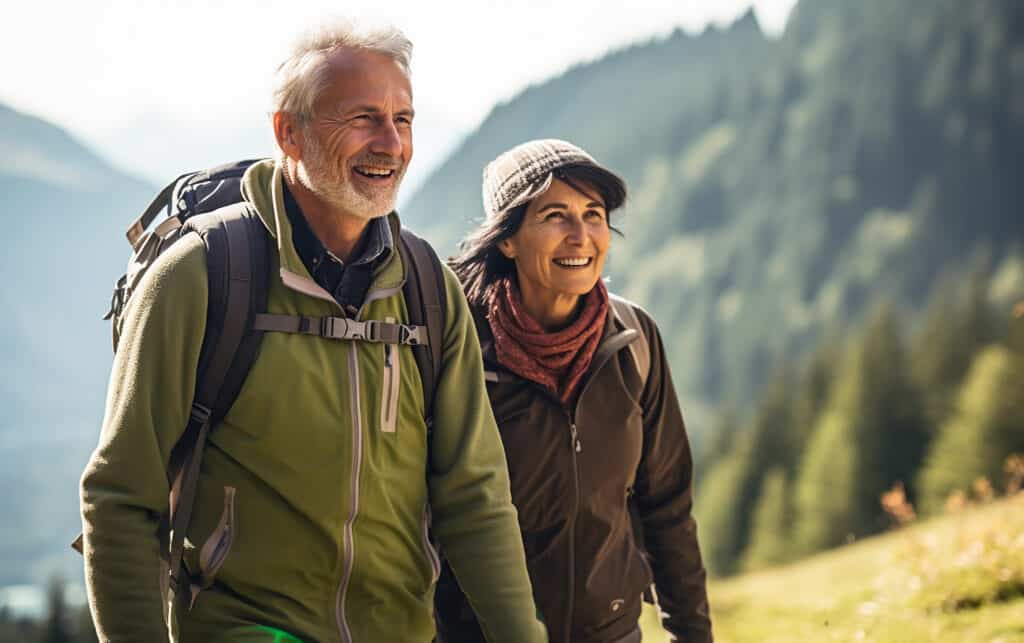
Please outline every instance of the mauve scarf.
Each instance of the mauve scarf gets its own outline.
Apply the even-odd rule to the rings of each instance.
[[[564,404],[568,404],[573,398],[583,376],[589,367],[602,335],[608,311],[608,294],[603,281],[599,280],[593,289],[583,297],[583,304],[577,318],[565,329],[548,333],[524,310],[518,285],[510,278],[504,278],[494,284],[490,294],[487,317],[494,339],[497,358],[500,363],[519,376],[537,383],[549,390]]]

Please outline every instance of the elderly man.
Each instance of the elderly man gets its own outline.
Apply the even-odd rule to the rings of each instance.
[[[194,233],[175,242],[150,269],[128,303],[112,373],[101,439],[81,479],[84,546],[90,605],[102,641],[339,641],[350,642],[429,641],[433,637],[432,597],[438,562],[426,530],[432,515],[434,532],[492,641],[529,642],[547,639],[534,607],[501,444],[488,404],[474,327],[456,279],[445,269],[447,300],[441,369],[433,402],[433,427],[429,433],[423,416],[426,403],[410,348],[285,333],[265,333],[257,358],[227,416],[209,433],[184,550],[185,573],[205,582],[179,585],[165,620],[158,519],[168,508],[168,460],[188,421],[207,316],[208,272],[202,243]],[[367,30],[346,22],[305,39],[278,71],[273,129],[280,150],[276,160],[253,164],[242,179],[242,193],[269,233],[268,313],[394,321],[405,318],[402,256],[394,249],[401,225],[392,211],[399,185],[412,155],[413,106],[409,70],[411,43],[395,28]]]

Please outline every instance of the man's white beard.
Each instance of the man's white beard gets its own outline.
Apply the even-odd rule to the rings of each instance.
[[[296,163],[297,179],[308,189],[333,208],[346,213],[369,219],[383,216],[394,210],[397,198],[398,188],[404,175],[405,166],[396,168],[397,177],[393,188],[379,190],[373,195],[362,194],[352,183],[346,168],[333,161],[313,134],[309,132],[305,138],[306,146],[303,151],[303,159]]]

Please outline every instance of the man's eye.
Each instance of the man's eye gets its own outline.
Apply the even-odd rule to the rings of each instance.
[[[560,219],[564,217],[564,213],[561,211],[551,211],[545,215],[544,220],[551,220]]]

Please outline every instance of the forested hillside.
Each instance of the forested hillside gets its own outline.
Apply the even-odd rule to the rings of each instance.
[[[627,177],[631,199],[619,222],[627,236],[614,242],[610,267],[612,288],[642,303],[656,316],[665,334],[678,388],[697,438],[708,433],[716,414],[727,406],[748,417],[775,367],[808,352],[827,332],[858,328],[882,300],[917,315],[941,277],[967,272],[979,260],[1004,277],[999,294],[1005,296],[1024,282],[1022,192],[1016,160],[1024,150],[1024,6],[1013,0],[864,0],[803,0],[796,8],[781,40],[765,39],[751,13],[726,30],[711,29],[697,36],[677,32],[665,39],[623,50],[528,90],[495,110],[410,201],[405,218],[449,252],[480,214],[480,172],[485,162],[512,144],[534,137],[557,136],[578,142]]]

